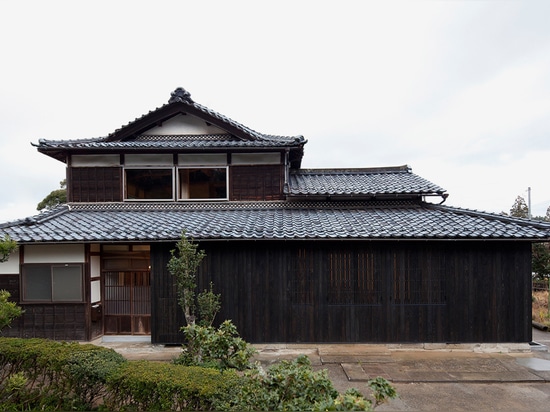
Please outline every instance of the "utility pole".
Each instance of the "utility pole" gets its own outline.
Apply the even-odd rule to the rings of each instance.
[[[531,210],[531,189],[532,188],[528,187],[528,218],[530,221],[532,217]]]

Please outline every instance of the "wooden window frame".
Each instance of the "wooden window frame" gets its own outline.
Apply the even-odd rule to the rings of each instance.
[[[186,202],[201,201],[225,201],[229,200],[229,167],[226,165],[209,165],[207,166],[185,166],[176,168],[177,194],[177,200]],[[185,170],[217,170],[215,169],[225,170],[225,197],[216,197],[194,198],[189,198],[183,197],[182,183],[181,178],[181,172]]]
[[[85,281],[83,264],[77,263],[31,263],[31,264],[22,264],[21,283],[21,289],[20,294],[22,303],[40,303],[44,304],[69,303],[85,303],[84,290],[84,285]],[[60,268],[75,267],[79,269],[80,282],[79,299],[55,299],[54,286],[55,288],[54,275],[55,277],[54,268]],[[27,290],[26,267],[40,267],[49,268],[50,279],[49,280],[50,292],[50,298],[38,299],[31,299],[27,298]]]
[[[176,192],[174,171],[174,167],[165,167],[159,166],[155,167],[135,166],[129,167],[124,167],[123,172],[123,185],[124,201],[136,202],[151,201],[165,201],[167,202],[174,201],[176,197]],[[171,198],[128,198],[128,186],[127,171],[130,170],[170,170],[172,178],[171,181]]]

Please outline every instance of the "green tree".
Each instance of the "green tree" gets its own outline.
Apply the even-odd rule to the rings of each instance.
[[[538,279],[542,280],[550,278],[550,243],[534,243],[532,250],[532,270],[535,274]]]
[[[195,324],[195,300],[196,278],[196,272],[202,261],[206,255],[204,251],[198,249],[198,244],[187,238],[185,232],[183,232],[180,239],[176,244],[176,249],[170,250],[171,257],[167,265],[168,271],[174,276],[177,290],[178,303],[184,312],[187,326]]]
[[[49,210],[54,208],[59,205],[67,202],[66,178],[60,181],[60,189],[54,190],[47,195],[42,201],[38,203],[37,208],[39,211],[44,209]]]
[[[8,291],[4,290],[0,290],[0,331],[5,327],[9,326],[14,319],[20,316],[23,312],[21,308],[14,302],[8,301],[11,295]]]
[[[3,240],[0,240],[0,263],[5,262],[9,259],[9,257],[13,252],[17,250],[18,247],[16,242],[9,237],[10,236],[6,234]]]
[[[517,197],[514,204],[510,210],[510,216],[515,217],[524,218],[528,218],[529,216],[529,209],[527,204],[526,203],[524,198],[520,196],[517,196]]]

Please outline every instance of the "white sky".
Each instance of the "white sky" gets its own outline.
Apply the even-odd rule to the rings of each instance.
[[[449,192],[448,205],[497,213],[509,211],[518,195],[527,199],[529,186],[534,216],[544,216],[550,203],[550,1],[271,1],[0,1],[0,161],[2,184],[0,195],[0,222],[37,214],[36,205],[66,177],[63,164],[37,152],[29,143],[43,139],[71,139],[103,136],[167,102],[171,92],[180,85],[198,102],[258,131],[269,134],[304,135],[308,140],[302,167],[311,168],[392,166],[408,164],[413,172],[445,188]]]

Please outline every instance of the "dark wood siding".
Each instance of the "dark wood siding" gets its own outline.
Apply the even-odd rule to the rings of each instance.
[[[250,342],[370,342],[374,343],[451,342],[527,342],[531,340],[530,314],[531,302],[531,248],[529,242],[300,242],[244,242],[202,243],[207,255],[198,277],[198,290],[206,289],[211,280],[214,284],[214,291],[222,294],[222,310],[216,320],[232,319],[245,339]],[[152,249],[153,279],[153,343],[181,343],[180,328],[185,322],[177,304],[173,284],[165,269],[171,246],[158,244]]]
[[[11,326],[2,330],[3,336],[14,337],[31,338],[31,337],[52,339],[59,340],[77,340],[84,341],[90,338],[86,331],[86,313],[88,305],[84,303],[70,304],[20,304],[20,279],[19,275],[0,275],[0,289],[4,289],[11,293],[10,300],[16,302],[24,311],[23,315],[12,322]]]
[[[263,165],[261,166],[230,166],[230,200],[283,200],[284,165]]]
[[[151,339],[153,343],[183,343],[183,335],[179,328],[185,326],[185,320],[183,312],[177,303],[177,295],[172,276],[168,272],[166,268],[170,257],[170,250],[175,248],[175,244],[151,244],[151,261]]]
[[[122,201],[122,180],[121,176],[122,170],[120,167],[71,167],[68,171],[68,197],[70,202],[97,202]]]

